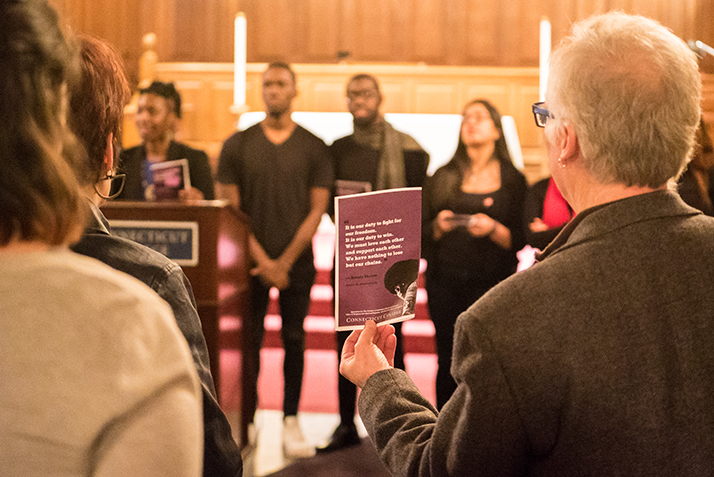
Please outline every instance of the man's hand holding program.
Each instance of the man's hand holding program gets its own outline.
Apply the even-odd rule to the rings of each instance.
[[[395,328],[391,325],[379,326],[373,321],[367,321],[363,330],[355,330],[346,340],[341,357],[340,372],[343,376],[358,386],[362,388],[370,376],[379,371],[393,367],[396,344]]]

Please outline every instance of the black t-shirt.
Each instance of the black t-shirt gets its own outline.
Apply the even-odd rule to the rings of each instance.
[[[427,233],[431,235],[432,222],[441,210],[449,209],[458,214],[472,214],[483,213],[496,220],[509,229],[511,233],[512,248],[505,250],[495,243],[488,237],[473,237],[465,227],[458,227],[442,236],[438,241],[428,240],[429,250],[427,276],[442,283],[461,287],[466,286],[491,287],[515,272],[518,264],[517,252],[523,245],[523,206],[527,187],[526,178],[509,163],[501,163],[501,186],[498,190],[484,194],[472,194],[463,192],[460,188],[447,202],[438,207],[430,202],[435,187],[443,187],[443,180],[446,175],[453,175],[455,169],[448,165],[437,170],[428,185],[425,195],[428,212],[424,226]]]
[[[253,234],[271,258],[278,258],[289,244],[300,226],[311,210],[311,188],[324,188],[331,190],[334,179],[332,163],[325,143],[319,138],[298,125],[288,139],[280,144],[274,144],[265,135],[261,125],[257,124],[243,131],[239,131],[226,140],[220,155],[216,180],[223,184],[234,184],[238,186],[241,210],[250,216]]]

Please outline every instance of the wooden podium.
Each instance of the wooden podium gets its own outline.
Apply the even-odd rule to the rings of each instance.
[[[220,334],[219,323],[222,316],[236,317],[241,326],[248,308],[249,292],[248,221],[228,205],[227,201],[197,201],[186,203],[165,202],[161,203],[117,201],[107,203],[100,209],[112,224],[113,232],[118,235],[134,230],[138,237],[152,240],[136,240],[165,253],[181,265],[192,286],[210,357],[211,371],[220,403]],[[242,447],[247,444],[247,421],[241,412],[240,438]],[[170,253],[166,253],[171,244],[167,242],[182,242],[183,247],[173,248]],[[241,370],[241,378],[237,382],[245,382],[245,373]],[[245,399],[241,396],[241,409],[245,411]],[[242,349],[240,342],[236,348]]]

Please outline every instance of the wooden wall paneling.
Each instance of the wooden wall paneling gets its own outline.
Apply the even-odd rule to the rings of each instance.
[[[660,14],[661,22],[673,30],[672,31],[685,41],[686,41],[692,38],[692,29],[687,26],[687,16],[686,0],[680,3],[663,1],[660,4]]]
[[[356,29],[355,43],[349,46],[353,54],[353,59],[359,61],[398,61],[393,54],[394,47],[393,40],[396,35],[403,34],[403,32],[393,32],[392,27],[394,20],[390,1],[356,0],[355,16],[349,24],[342,26]]]
[[[306,4],[306,40],[302,48],[308,61],[313,62],[328,63],[337,59],[337,53],[341,49],[339,32],[341,28],[340,21],[340,0],[308,0]]]
[[[519,58],[517,63],[512,64],[522,66],[538,65],[540,53],[540,22],[543,16],[547,16],[547,9],[544,8],[542,2],[538,2],[525,0],[521,5],[521,11],[518,18],[519,24],[517,32],[519,45],[516,49],[517,54]]]
[[[332,80],[324,81],[316,80],[313,85],[314,96],[312,112],[313,111],[343,112],[347,111],[347,107],[345,95],[345,81],[337,80]]]
[[[702,41],[710,46],[714,47],[714,0],[689,0],[690,3],[695,3],[696,17],[696,29],[693,36],[698,40]],[[714,56],[708,55],[700,61],[700,66],[703,72],[714,74]]]
[[[250,107],[252,111],[262,111],[264,110],[262,98],[262,73],[267,65],[265,64],[255,64],[251,70],[250,65],[247,73],[246,86],[246,104]]]
[[[203,117],[203,111],[200,104],[208,104],[207,99],[203,93],[206,89],[206,81],[198,79],[192,80],[174,80],[176,88],[181,92],[182,106],[182,115],[181,124],[182,138],[186,140],[195,141],[203,137],[210,137],[210,130],[207,126],[205,117]]]
[[[214,19],[210,13],[214,2],[208,1],[199,3],[195,0],[183,0],[180,4],[174,3],[174,21],[173,28],[176,33],[173,38],[171,61],[192,61],[196,62],[213,61],[219,61],[215,59],[208,59],[204,52],[209,50],[213,46],[206,34],[212,30],[209,26]]]
[[[141,1],[137,0],[125,1],[121,2],[124,8],[119,17],[114,19],[115,30],[111,33],[110,30],[101,31],[97,30],[92,33],[105,39],[113,44],[120,53],[124,61],[127,75],[131,86],[138,82],[138,67],[139,59],[143,51],[141,39],[142,33],[138,27],[141,21]],[[107,17],[111,17],[112,2],[108,2],[106,7],[100,15]]]
[[[290,0],[255,0],[250,2],[251,6],[250,15],[246,12],[249,36],[254,36],[255,42],[249,41],[249,46],[252,50],[251,58],[258,58],[262,61],[271,61],[278,60],[291,62],[293,56],[294,48],[297,44],[297,31],[299,26],[295,20],[300,2],[294,2]]]
[[[466,64],[465,59],[465,50],[468,46],[467,39],[467,25],[468,19],[466,14],[467,4],[467,0],[453,0],[445,3],[445,21],[444,36],[445,46],[443,60],[443,64],[452,65]]]
[[[621,10],[627,12],[631,12],[632,6],[632,0],[610,0],[608,11],[611,10]]]
[[[295,111],[313,111],[314,109],[313,104],[315,100],[314,83],[314,77],[305,77],[303,74],[298,79],[299,89],[299,93],[292,105]]]
[[[524,20],[521,13],[521,8],[524,2],[529,2],[529,0],[512,0],[508,1],[501,1],[499,15],[497,23],[498,58],[496,62],[497,65],[522,65],[520,53],[525,44],[521,40],[521,33],[523,28],[528,26]]]
[[[437,64],[444,61],[446,47],[446,41],[445,36],[449,30],[450,25],[446,22],[448,13],[442,0],[423,0],[413,4],[410,35],[405,35],[412,39],[411,45],[413,60]]]
[[[381,108],[383,112],[398,113],[409,112],[411,99],[408,91],[405,87],[404,82],[397,79],[385,78],[383,74],[380,79],[383,102]]]
[[[552,48],[555,49],[563,38],[569,35],[572,29],[573,23],[580,19],[577,15],[579,10],[577,2],[573,1],[559,3],[557,0],[549,0],[545,15],[546,15],[551,23]],[[538,62],[532,65],[537,66]],[[591,15],[586,15],[586,17]]]
[[[705,121],[709,126],[709,131],[714,133],[714,74],[702,74],[702,114]],[[714,136],[711,137],[714,141]]]
[[[466,27],[465,49],[462,61],[466,64],[477,65],[494,65],[499,63],[499,54],[497,40],[499,13],[499,0],[467,0],[465,16],[467,20]]]
[[[665,20],[662,16],[660,10],[661,3],[664,1],[672,1],[670,0],[632,0],[632,9],[628,12],[641,15],[651,18],[661,20],[659,21],[664,22]]]
[[[415,81],[413,85],[413,92],[411,96],[414,100],[413,108],[427,114],[453,114],[456,112],[460,112],[463,105],[458,103],[460,103],[461,97],[458,85],[450,81],[444,79],[438,80],[427,80]]]
[[[497,84],[481,80],[481,82],[469,82],[466,86],[464,91],[465,95],[456,113],[461,113],[465,104],[470,101],[476,99],[485,99],[492,103],[501,114],[510,114],[509,86],[507,83]]]
[[[608,11],[608,0],[574,0],[574,7],[575,19],[583,19],[595,14],[603,13]]]
[[[212,62],[229,62],[233,60],[234,37],[234,22],[236,7],[230,3],[200,0],[185,0],[174,5],[175,10],[174,15],[175,19],[174,26],[175,31],[173,53],[175,61]]]
[[[348,59],[353,60],[356,54],[357,30],[355,27],[357,10],[356,0],[342,0],[340,4],[340,8],[338,20],[339,24],[339,39],[340,51],[348,55]]]
[[[394,40],[397,35],[401,35],[405,33],[393,31],[394,15],[391,2],[385,1],[374,2],[373,0],[359,0],[357,16],[353,24],[357,31],[357,44],[355,48],[357,55],[355,59],[361,61],[400,61],[394,54]]]
[[[236,115],[230,111],[230,107],[219,107],[211,108],[207,115],[210,121],[211,134],[210,139],[214,141],[218,141],[222,142],[235,130],[236,122]],[[229,105],[233,103],[233,82],[217,79],[215,79],[207,90],[210,101],[206,104],[215,105]]]
[[[157,45],[156,50],[159,60],[163,62],[176,61],[182,61],[181,57],[175,55],[174,47],[176,42],[175,13],[175,0],[154,0],[149,2],[152,8],[147,8],[143,20],[145,29],[142,34],[153,32],[157,35]]]
[[[122,54],[133,77],[141,54],[141,37],[151,31],[158,35],[157,51],[160,61],[193,61],[226,62],[233,58],[233,17],[238,9],[248,17],[248,61],[259,62],[280,59],[292,62],[332,62],[340,50],[352,51],[352,61],[390,62],[426,62],[430,64],[497,66],[537,66],[537,25],[542,15],[547,15],[552,23],[554,44],[569,31],[572,23],[597,12],[619,9],[652,16],[671,28],[684,39],[697,38],[709,44],[714,43],[714,0],[364,0],[211,0],[50,0],[76,30],[94,34],[113,42]],[[702,62],[706,72],[714,68],[714,60]]]
[[[517,125],[519,137],[522,147],[533,148],[543,146],[541,131],[535,124],[533,117],[531,106],[533,103],[538,101],[539,91],[539,85],[519,83],[513,85],[510,97],[511,104],[506,114],[513,116]]]
[[[288,55],[283,59],[289,63],[296,63],[317,62],[309,56],[306,48],[309,36],[309,30],[311,26],[308,22],[309,12],[308,8],[309,4],[305,0],[297,2],[293,2],[293,16],[290,21],[293,23],[293,36],[290,40]],[[273,14],[280,14],[276,12]]]
[[[414,46],[414,40],[416,33],[414,26],[414,21],[413,12],[421,2],[415,2],[407,0],[389,0],[389,6],[391,18],[390,31],[391,48],[390,55],[387,60],[395,62],[416,61]],[[387,0],[381,0],[386,3]]]

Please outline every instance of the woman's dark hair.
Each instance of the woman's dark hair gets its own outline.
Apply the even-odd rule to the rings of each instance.
[[[65,37],[59,25],[58,16],[45,0],[5,0],[0,3],[0,246],[16,241],[39,241],[52,245],[64,244],[79,237],[86,215],[86,200],[82,195],[74,172],[84,158],[76,149],[76,142],[66,126],[67,89],[78,76],[76,49]]]
[[[396,285],[408,285],[417,280],[419,268],[419,260],[413,259],[396,262],[388,269],[384,276],[384,286],[391,294],[396,294]]]
[[[434,201],[438,208],[444,207],[449,200],[457,194],[460,189],[465,175],[470,167],[470,159],[468,155],[466,146],[461,135],[461,128],[460,126],[458,145],[453,157],[445,167],[451,171],[451,174],[442,176],[440,183],[436,186],[431,187]],[[463,109],[464,113],[471,105],[480,104],[484,106],[488,112],[499,134],[499,138],[495,141],[494,156],[501,164],[507,164],[512,165],[512,160],[510,156],[504,136],[501,120],[501,116],[497,109],[488,101],[484,99],[475,99],[468,102]]]
[[[499,133],[499,137],[495,143],[494,155],[500,163],[507,162],[512,163],[505,139],[501,121],[501,116],[497,109],[488,101],[483,99],[473,99],[464,106],[463,111],[464,113],[471,105],[480,104],[484,106],[488,112],[496,128]],[[470,160],[467,153],[467,149],[462,137],[460,128],[458,144],[456,151],[451,161],[456,163],[463,175],[467,171],[470,166]]]
[[[173,111],[177,118],[181,119],[181,97],[175,87],[174,82],[166,82],[154,81],[146,88],[140,89],[139,94],[152,94],[163,98],[170,102],[173,109]]]

